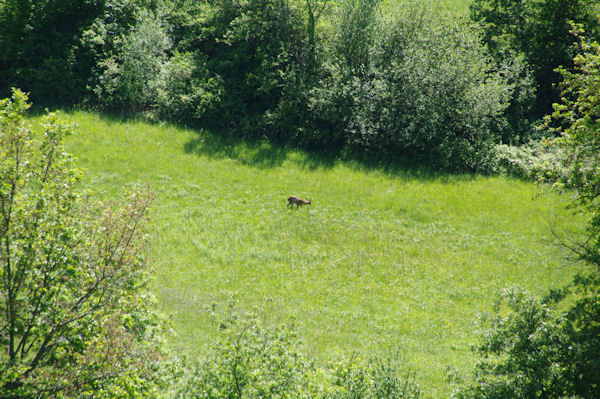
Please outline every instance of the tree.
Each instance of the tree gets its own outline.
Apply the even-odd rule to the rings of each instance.
[[[596,398],[600,381],[600,367],[598,360],[600,352],[600,303],[597,299],[600,294],[600,280],[596,274],[585,278],[577,278],[572,285],[563,290],[552,292],[547,297],[539,299],[526,292],[516,289],[505,291],[495,306],[493,313],[484,315],[481,320],[483,328],[481,342],[475,350],[481,357],[477,365],[474,381],[456,393],[458,398],[486,399],[553,398]],[[565,311],[565,302],[570,304]]]
[[[527,125],[522,124],[523,115],[529,122],[529,130],[531,135],[531,126],[552,110],[552,104],[559,101],[559,93],[554,86],[560,81],[560,74],[554,70],[560,66],[572,68],[573,48],[573,38],[570,34],[570,21],[584,24],[590,33],[597,36],[599,25],[596,13],[596,2],[587,0],[474,0],[471,6],[471,18],[482,25],[484,32],[484,41],[502,70],[508,64],[514,64],[511,60],[523,57],[527,65],[523,65],[519,62],[507,73],[515,82],[516,91],[513,96],[512,105],[507,111],[515,116],[511,118],[513,129],[519,129],[521,135],[527,135]],[[535,90],[535,95],[528,94],[531,90]],[[532,76],[534,82],[528,83]]]
[[[161,16],[147,10],[139,10],[139,21],[123,39],[119,47],[114,50],[114,54],[99,62],[98,66],[102,68],[103,72],[98,78],[99,84],[93,89],[99,102],[109,108],[115,108],[119,106],[123,109],[130,109],[136,112],[147,110],[155,106],[161,78],[167,62],[167,52],[171,46],[170,40],[162,23]]]
[[[215,0],[205,9],[189,9],[198,16],[189,25],[182,39],[174,48],[181,53],[196,52],[198,59],[206,59],[206,65],[200,69],[207,69],[207,74],[219,81],[219,95],[220,101],[204,119],[239,131],[248,136],[266,136],[273,139],[281,138],[296,131],[295,125],[303,107],[302,102],[306,68],[307,40],[302,19],[303,15],[296,2],[285,0],[261,0],[249,1]]]
[[[476,375],[476,381],[459,393],[460,398],[518,398],[597,397],[600,384],[600,264],[600,98],[600,44],[585,40],[581,26],[575,26],[574,32],[579,39],[579,54],[574,59],[574,69],[558,68],[557,72],[562,76],[562,102],[554,105],[554,113],[546,117],[544,126],[560,136],[554,140],[568,154],[565,175],[557,177],[556,186],[574,194],[574,208],[587,216],[587,234],[584,240],[567,244],[573,253],[596,269],[587,275],[577,276],[569,286],[549,293],[546,298],[540,300],[520,291],[507,291],[490,317],[485,319],[482,343],[476,350],[482,355]]]
[[[588,235],[586,241],[572,244],[570,249],[582,259],[597,266],[600,273],[600,204],[598,200],[600,196],[600,96],[600,43],[586,40],[582,25],[575,25],[572,32],[579,38],[578,44],[580,53],[574,57],[574,70],[570,71],[563,67],[557,69],[563,78],[561,85],[562,95],[562,102],[554,105],[554,112],[545,118],[545,127],[561,135],[556,141],[568,154],[567,162],[568,174],[559,179],[558,184],[560,188],[567,187],[575,192],[575,204],[580,211],[586,215]]]
[[[497,137],[509,90],[503,78],[493,71],[493,66],[475,30],[469,25],[440,17],[430,2],[408,1],[388,15],[378,12],[378,0],[348,0],[340,16],[334,37],[335,51],[330,62],[324,65],[325,72],[320,83],[311,90],[309,101],[309,117],[313,127],[306,135],[311,142],[332,146],[343,146],[361,156],[366,153],[390,159],[402,159],[442,168],[487,171],[491,163],[492,146]]]
[[[341,7],[335,41],[333,45],[339,55],[354,75],[364,74],[369,66],[370,56],[370,51],[373,47],[374,37],[377,30],[377,22],[378,12],[381,2],[380,0],[346,0]]]
[[[143,228],[151,197],[140,193],[133,195],[125,207],[118,209],[106,204],[95,204],[77,187],[82,173],[74,167],[74,159],[63,149],[63,138],[71,133],[71,127],[53,114],[46,116],[41,137],[33,132],[24,120],[24,114],[29,106],[26,95],[18,90],[13,90],[12,98],[0,101],[0,397],[129,397],[151,393],[155,386],[154,376],[162,356],[158,332],[160,324],[147,290],[148,274],[143,254]]]
[[[86,71],[80,70],[81,65],[76,62],[76,51],[81,31],[99,14],[103,11],[103,0],[2,0],[0,4],[0,92],[2,96],[7,94],[11,86],[15,85],[34,91],[37,98],[55,101],[59,100],[76,101],[82,96],[85,87]]]
[[[319,20],[328,5],[329,0],[305,0],[306,8],[306,18],[307,16],[306,30],[308,38],[307,59],[307,67],[310,71],[307,71],[309,77],[313,77],[317,62],[316,57],[317,48],[316,33],[316,27]]]

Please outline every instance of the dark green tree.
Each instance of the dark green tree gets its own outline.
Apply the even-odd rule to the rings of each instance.
[[[188,28],[190,32],[175,48],[181,52],[191,52],[197,49],[207,58],[206,66],[211,76],[218,77],[222,83],[221,104],[212,115],[212,120],[252,136],[261,135],[276,138],[284,133],[286,124],[298,113],[285,114],[287,110],[296,106],[302,99],[303,73],[306,69],[306,37],[301,11],[295,2],[287,0],[260,0],[244,2],[229,0],[216,0],[207,9],[195,10],[202,15]]]
[[[308,117],[312,125],[306,135],[311,142],[346,147],[349,151],[397,160],[407,160],[436,167],[486,171],[490,164],[492,145],[498,137],[509,88],[500,74],[496,73],[475,30],[465,24],[438,16],[431,3],[419,1],[406,1],[396,12],[386,15],[378,11],[378,2],[370,0],[347,1],[338,19],[329,62],[325,63],[321,80],[310,92]]]
[[[84,94],[86,73],[76,61],[77,48],[81,32],[103,9],[104,0],[2,0],[0,4],[0,96],[8,95],[11,86],[22,87],[29,91],[34,91],[37,99],[50,100],[76,101]]]
[[[135,110],[142,110],[147,104],[147,97],[156,97],[156,93],[149,89],[156,81],[157,71],[164,62],[169,44],[162,21],[156,14],[160,1],[146,0],[133,1],[121,0],[103,0],[101,9],[94,18],[80,33],[76,63],[80,65],[85,86],[84,90],[85,100],[93,104],[99,104],[105,108]]]
[[[125,35],[137,24],[141,11],[146,10],[155,11],[163,0],[141,0],[135,1],[119,0],[3,0],[0,3],[0,91],[1,95],[8,95],[11,87],[21,87],[34,93],[36,101],[73,104],[85,98],[96,85],[96,81],[103,69],[99,64],[114,54],[122,42]]]
[[[137,112],[149,110],[156,105],[159,90],[168,58],[168,54],[171,44],[165,28],[159,15],[149,12],[139,11],[138,20],[128,33],[123,36],[121,41],[106,59],[98,60],[97,71],[102,73],[97,77],[97,83],[93,90],[97,101],[108,109],[119,109]]]
[[[320,19],[328,8],[330,1],[328,0],[305,0],[306,21],[306,30],[308,43],[307,48],[306,62],[308,71],[309,78],[314,76],[317,65],[317,25]]]
[[[554,70],[560,66],[564,66],[569,69],[573,66],[572,59],[575,54],[573,46],[574,39],[570,32],[570,21],[584,24],[592,37],[597,37],[599,25],[597,15],[597,2],[586,0],[474,0],[470,7],[472,19],[480,23],[484,31],[484,40],[501,69],[512,64],[511,60],[522,56],[527,65],[518,65],[505,72],[513,80],[517,90],[514,94],[511,107],[507,110],[512,128],[525,139],[532,133],[531,125],[552,111],[552,104],[559,101],[559,92],[555,85],[561,80],[560,74]],[[535,90],[535,96],[528,95],[527,91]],[[532,85],[528,83],[530,73],[533,78]],[[510,137],[505,137],[505,141],[510,141]],[[524,125],[523,120],[530,122]]]
[[[600,280],[596,274],[586,278],[579,278],[570,286],[541,300],[522,290],[508,290],[504,292],[491,313],[481,318],[483,329],[481,334],[482,340],[475,350],[480,356],[473,382],[458,392],[457,398],[487,399],[556,398],[569,397],[596,398],[600,381],[600,367],[597,360],[600,355],[600,306],[598,300],[600,293]],[[566,297],[572,305],[565,311],[563,302]]]

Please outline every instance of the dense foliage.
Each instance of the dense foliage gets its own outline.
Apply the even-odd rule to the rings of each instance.
[[[507,114],[511,129],[505,132],[504,138],[506,142],[525,140],[534,134],[533,125],[552,110],[552,104],[559,100],[559,93],[555,86],[560,80],[560,74],[554,70],[561,65],[569,69],[573,66],[572,59],[578,49],[572,46],[575,40],[570,33],[570,22],[583,23],[592,37],[598,38],[600,34],[597,12],[597,2],[586,0],[473,0],[471,7],[471,18],[482,25],[484,32],[483,39],[500,68],[515,88]]]
[[[420,397],[420,391],[410,375],[403,371],[404,367],[397,356],[378,357],[364,365],[356,358],[339,360],[326,369],[317,367],[303,356],[293,324],[271,326],[255,314],[241,314],[237,311],[231,313],[217,323],[220,334],[219,342],[213,346],[206,359],[195,363],[184,376],[170,396],[174,398],[232,398],[236,399],[253,398],[299,398],[344,399],[358,398],[367,399],[416,399]]]
[[[547,398],[572,397],[595,398],[600,384],[600,368],[598,361],[600,354],[600,306],[598,300],[600,293],[600,279],[595,275],[589,278],[577,279],[572,287],[541,300],[519,290],[509,290],[502,295],[493,312],[482,319],[484,331],[481,344],[476,348],[481,357],[473,384],[456,395],[460,398],[498,399],[515,398]],[[565,312],[560,304],[568,297],[575,302]]]
[[[432,8],[416,3],[408,2],[394,16],[379,16],[372,1],[358,1],[347,6],[339,21],[336,51],[329,58],[335,61],[327,66],[327,73],[312,91],[309,101],[313,140],[328,143],[331,137],[342,139],[349,148],[410,158],[436,167],[465,168],[473,170],[485,170],[489,167],[493,143],[499,139],[502,118],[510,88],[497,73],[493,72],[484,47],[478,41],[477,32],[468,26],[438,17]],[[349,37],[352,32],[358,37]]]
[[[12,87],[20,86],[45,103],[87,104],[104,110],[143,114],[148,117],[204,125],[233,136],[390,159],[414,161],[438,168],[512,172],[528,178],[538,175],[576,193],[575,207],[588,217],[586,240],[566,243],[581,260],[600,268],[600,100],[600,46],[592,40],[600,34],[597,2],[584,0],[472,0],[471,23],[438,16],[428,1],[406,0],[396,3],[377,0],[136,0],[0,0],[0,96],[8,95]],[[40,139],[23,120],[28,97],[14,89],[12,99],[0,101],[0,345],[0,397],[119,396],[151,395],[161,354],[155,329],[158,322],[146,292],[147,273],[139,244],[149,199],[137,194],[123,210],[91,202],[76,189],[79,175],[61,142],[72,129],[50,114]],[[595,273],[540,301],[515,290],[505,295],[493,315],[484,320],[485,334],[478,351],[482,355],[475,381],[457,395],[476,398],[591,396],[599,390],[599,279]],[[233,318],[223,323],[224,338],[188,376],[175,396],[222,397],[418,397],[419,391],[407,378],[399,377],[396,363],[376,361],[366,366],[343,362],[329,370],[320,370],[301,356],[291,328],[266,329],[255,319],[240,321]],[[558,135],[555,152],[533,140],[541,135]],[[541,130],[533,127],[561,99]],[[578,44],[568,23],[577,22]],[[518,148],[505,145],[529,143]]]
[[[144,11],[156,10],[158,1],[150,0],[131,1],[119,0],[1,0],[0,5],[0,88],[3,97],[7,96],[11,87],[19,87],[32,93],[36,102],[62,103],[71,104],[78,102],[91,94],[96,71],[105,60],[116,52],[123,44],[123,38],[137,24]]]
[[[163,355],[158,333],[160,324],[147,289],[148,276],[143,255],[143,226],[149,203],[148,195],[137,194],[121,209],[87,200],[77,186],[81,173],[74,167],[73,160],[63,149],[63,140],[72,130],[53,113],[46,117],[42,135],[33,132],[24,120],[24,112],[29,106],[27,98],[22,92],[15,90],[11,99],[0,100],[0,396],[4,398],[85,397],[132,397],[136,395],[151,395],[156,386],[155,375]]]
[[[567,162],[568,172],[557,184],[573,190],[576,196],[575,201],[578,209],[586,215],[589,235],[583,243],[574,243],[572,250],[584,260],[600,268],[600,205],[598,200],[600,196],[600,100],[598,96],[600,90],[600,43],[586,40],[581,26],[576,26],[574,31],[580,38],[579,44],[581,53],[574,58],[575,70],[571,71],[561,67],[557,70],[564,78],[561,88],[563,96],[561,104],[554,104],[555,112],[546,118],[546,126],[562,134],[555,143],[567,151],[568,157]]]
[[[596,5],[592,1],[574,0],[473,0],[470,17],[482,26],[480,31],[463,22],[440,17],[430,1],[405,0],[382,7],[381,0],[217,0],[203,3],[186,0],[105,0],[75,1],[5,0],[0,1],[0,92],[8,93],[10,87],[21,87],[44,102],[85,103],[113,111],[140,112],[149,117],[207,124],[246,138],[258,138],[312,148],[316,147],[427,163],[433,166],[488,171],[493,170],[494,143],[520,144],[538,136],[533,127],[559,98],[555,87],[561,76],[554,69],[562,65],[570,70],[573,56],[578,51],[569,32],[569,20],[584,24],[592,38],[600,34]]]
[[[536,180],[548,181],[564,175],[566,170],[565,164],[566,156],[565,150],[555,146],[548,146],[542,141],[536,140],[532,140],[524,144],[517,146],[513,145],[501,144],[496,145],[494,151],[494,170],[496,173],[515,176],[533,181]]]
[[[185,0],[140,1],[106,0],[79,3],[3,0],[0,4],[0,72],[0,91],[16,85],[47,101],[90,104],[110,110],[143,113],[150,117],[206,124],[233,132],[236,136],[265,139],[307,147],[383,155],[390,159],[411,159],[441,167],[489,171],[493,145],[506,130],[505,110],[516,89],[491,62],[484,46],[479,44],[479,32],[465,23],[438,17],[429,2],[407,0],[384,11],[380,0],[347,0],[336,2],[325,0],[275,0],[194,2]],[[52,16],[66,15],[72,22],[68,31],[58,33]]]
[[[2,0],[0,4],[0,97],[6,97],[11,86],[21,87],[30,90],[34,90],[37,99],[76,101],[85,94],[87,72],[76,56],[78,49],[80,32],[90,24],[102,8],[102,0],[69,0],[43,1],[39,0],[19,1]]]

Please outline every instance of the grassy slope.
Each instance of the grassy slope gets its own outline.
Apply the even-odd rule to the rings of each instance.
[[[446,370],[470,371],[473,359],[468,346],[473,343],[476,312],[488,310],[497,291],[506,286],[519,285],[540,293],[566,282],[577,267],[564,264],[560,251],[552,245],[551,225],[559,231],[577,228],[578,221],[563,209],[562,199],[551,193],[541,195],[533,184],[503,177],[421,176],[417,173],[372,171],[352,164],[324,165],[299,152],[274,149],[266,145],[252,146],[220,142],[205,134],[165,125],[151,125],[139,122],[112,122],[90,113],[79,112],[64,115],[79,124],[78,134],[69,138],[68,147],[88,171],[86,183],[102,197],[116,197],[140,182],[148,182],[158,195],[151,213],[152,254],[157,274],[155,290],[163,310],[172,318],[177,336],[172,339],[173,347],[181,353],[198,354],[215,333],[208,321],[210,303],[223,303],[235,294],[242,308],[262,307],[274,320],[296,316],[303,341],[317,359],[326,359],[338,350],[363,354],[386,349],[399,349],[414,369],[428,397],[447,397],[450,389],[446,376]],[[313,206],[295,210],[286,209],[286,197],[292,193],[313,199]]]
[[[446,11],[451,14],[462,15],[468,15],[468,8],[472,1],[473,0],[437,0],[442,9]]]
[[[459,16],[467,16],[469,11],[468,10],[470,3],[471,5],[472,0],[430,0],[433,6],[438,8],[441,13]],[[403,0],[382,0],[384,7],[389,7],[393,8],[399,4],[401,4]]]

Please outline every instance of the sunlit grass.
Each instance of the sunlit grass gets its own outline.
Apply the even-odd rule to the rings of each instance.
[[[464,17],[468,16],[469,12],[469,6],[472,2],[472,0],[429,0],[432,6],[437,8],[442,14],[452,15],[460,17]],[[383,5],[384,9],[389,8],[393,8],[397,7],[407,0],[382,0]]]
[[[133,121],[113,121],[85,111],[62,115],[78,124],[77,133],[68,139],[68,147],[88,172],[84,183],[103,198],[115,198],[139,184],[149,183],[157,195],[151,213],[152,258],[156,274],[155,291],[163,311],[172,319],[175,335],[170,342],[175,352],[196,355],[216,334],[208,320],[211,303],[223,304],[236,297],[243,309],[260,308],[275,321],[295,318],[308,352],[321,362],[339,351],[367,356],[385,349],[400,350],[429,398],[448,397],[451,390],[446,371],[469,372],[474,359],[468,347],[473,344],[477,312],[489,310],[498,289],[518,285],[538,293],[567,282],[579,266],[565,263],[562,251],[554,245],[553,232],[578,231],[580,221],[564,209],[565,198],[542,192],[532,183],[509,178],[460,175],[431,175],[423,173],[370,169],[355,163],[324,162],[298,151],[275,148],[265,143],[252,145],[217,139],[203,132]],[[286,208],[286,198],[293,194],[312,199],[313,204],[295,211]]]
[[[472,0],[438,0],[439,7],[443,10],[451,14],[462,16],[467,16],[469,12],[469,6],[472,2]]]

